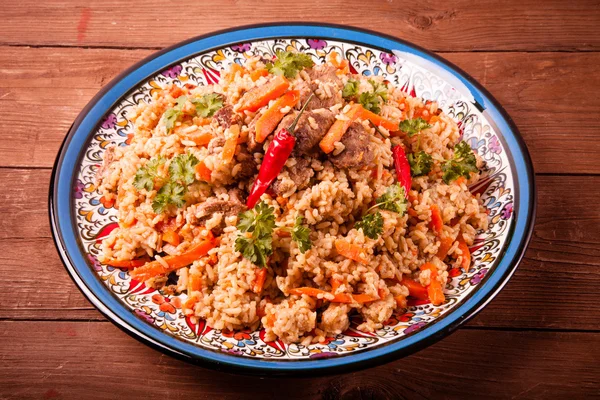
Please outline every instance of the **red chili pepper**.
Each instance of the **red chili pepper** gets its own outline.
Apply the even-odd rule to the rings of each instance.
[[[405,188],[405,194],[408,198],[408,193],[411,188],[411,181],[412,183],[410,165],[407,158],[404,150],[399,144],[392,149],[394,161],[395,168],[397,175],[397,179],[400,184]]]
[[[310,96],[288,129],[284,128],[276,133],[266,152],[257,177],[253,185],[247,200],[247,207],[251,209],[255,206],[258,201],[270,185],[278,176],[289,157],[295,145],[296,139],[293,134],[297,123],[314,94]]]

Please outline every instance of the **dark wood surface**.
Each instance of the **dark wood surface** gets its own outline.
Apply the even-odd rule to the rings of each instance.
[[[600,396],[600,272],[600,126],[600,74],[600,1],[460,1],[400,3],[396,1],[258,2],[242,0],[125,3],[115,0],[93,3],[71,0],[7,2],[0,10],[0,278],[0,399],[43,398],[167,398],[226,399],[299,398],[303,399],[582,398]],[[190,37],[243,24],[292,20],[349,24],[397,36],[437,52],[482,82],[508,111],[520,129],[532,155],[538,183],[538,217],[531,245],[512,280],[486,309],[456,333],[421,352],[383,366],[351,374],[308,379],[284,379],[247,377],[217,372],[183,363],[144,346],[111,325],[82,295],[65,272],[52,242],[47,218],[47,192],[53,160],[69,126],[91,97],[121,71],[159,48]]]

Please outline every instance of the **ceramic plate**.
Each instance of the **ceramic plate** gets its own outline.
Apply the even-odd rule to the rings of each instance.
[[[410,43],[378,34],[349,28],[321,25],[286,24],[245,27],[216,33],[192,39],[152,55],[118,76],[89,103],[71,127],[56,160],[50,190],[50,218],[56,244],[67,270],[87,298],[107,317],[131,335],[169,354],[217,368],[257,373],[304,374],[345,371],[369,366],[409,354],[438,340],[452,331],[485,306],[507,282],[521,259],[531,234],[535,207],[534,177],[529,156],[518,132],[510,119],[490,94],[465,73],[446,61]],[[427,303],[413,303],[404,315],[395,315],[374,333],[364,333],[354,329],[360,321],[354,321],[348,331],[323,343],[306,346],[263,341],[263,331],[223,332],[184,317],[175,299],[129,278],[128,272],[98,263],[99,243],[117,224],[116,212],[95,189],[94,176],[106,148],[111,145],[126,146],[133,127],[127,112],[169,83],[203,85],[218,82],[223,69],[254,55],[272,56],[279,48],[310,53],[318,64],[334,49],[349,60],[353,69],[360,74],[382,76],[414,96],[437,101],[443,110],[456,120],[464,138],[485,161],[484,178],[470,190],[481,194],[490,217],[489,229],[479,233],[471,249],[475,265],[466,273],[453,277],[446,287],[447,303],[437,307]]]

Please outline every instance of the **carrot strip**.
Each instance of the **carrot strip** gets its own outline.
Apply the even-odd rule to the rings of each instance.
[[[236,124],[231,126],[228,131],[228,135],[226,131],[226,140],[223,148],[222,157],[223,163],[229,163],[233,158],[237,145],[237,141],[239,136],[240,130],[239,125]]]
[[[327,56],[326,60],[334,66],[334,67],[339,68],[340,66],[340,62],[337,60],[338,54],[336,51],[331,51]]]
[[[358,118],[359,118],[363,109],[360,104],[354,104],[345,115],[348,119],[344,120],[336,120],[330,128],[319,144],[320,148],[326,153],[331,153],[334,149],[334,143],[339,142],[352,123]]]
[[[441,243],[437,253],[436,256],[441,259],[439,260],[444,260],[446,257],[448,253],[454,242],[454,241],[451,237],[447,236],[441,236],[440,239]]]
[[[174,231],[172,230],[168,230],[162,234],[162,240],[174,246],[178,246],[180,243],[180,238],[178,234]]]
[[[256,81],[261,77],[265,77],[269,75],[269,73],[267,69],[260,69],[253,71],[250,74],[250,79],[251,77],[252,81]]]
[[[396,303],[397,308],[406,309],[408,306],[407,302],[407,298],[403,295],[398,295],[393,297]]]
[[[339,254],[345,257],[361,263],[366,264],[367,262],[367,258],[363,248],[362,247],[348,242],[342,239],[337,239],[335,242],[335,247]]]
[[[256,273],[256,277],[253,286],[253,291],[258,294],[258,293],[262,292],[263,288],[266,278],[267,272],[266,268],[260,268]]]
[[[400,283],[408,288],[410,296],[419,299],[427,299],[428,297],[427,288],[419,283],[412,279],[404,276]]]
[[[411,217],[418,217],[418,215],[417,211],[413,208],[409,208],[408,207],[407,212]]]
[[[201,290],[202,286],[202,280],[201,276],[197,275],[190,275],[188,279],[188,294],[190,294],[194,291],[198,291]]]
[[[201,241],[184,253],[180,255],[172,255],[163,257],[163,261],[167,263],[169,267],[165,267],[162,262],[156,261],[149,262],[142,266],[135,268],[130,274],[132,278],[144,281],[157,276],[163,275],[186,266],[198,259],[207,254],[209,250],[216,246],[217,242],[213,237]]]
[[[348,293],[334,294],[334,298],[330,300],[323,296],[330,294],[332,294],[328,292],[320,289],[308,287],[302,287],[290,289],[290,294],[295,295],[306,295],[317,298],[321,294],[323,300],[327,300],[331,302],[344,303],[355,303],[353,302],[362,303],[375,301],[380,299],[366,294],[355,294],[353,295]]]
[[[126,260],[110,260],[103,263],[105,264],[114,267],[132,269],[143,265],[149,261],[148,258],[140,258],[142,259]]]
[[[276,99],[284,93],[289,88],[289,82],[284,76],[276,76],[265,84],[250,90],[243,95],[240,101],[241,106],[239,108],[239,112],[248,111],[253,112],[268,104],[270,100]]]
[[[236,63],[233,63],[230,68],[229,72],[225,74],[224,74],[223,78],[226,83],[230,83],[234,80],[236,73],[240,72],[240,75],[244,75],[247,71],[245,68],[240,65]]]
[[[445,298],[442,287],[439,281],[436,279],[431,281],[430,285],[428,285],[427,290],[428,296],[433,305],[440,305],[445,302]]]
[[[256,141],[259,143],[263,143],[270,133],[271,134],[283,118],[285,114],[281,112],[281,109],[288,107],[294,107],[299,99],[299,91],[293,90],[288,92],[275,101],[275,103],[257,120],[255,125],[256,135]]]
[[[200,146],[207,146],[213,137],[210,133],[199,133],[201,134],[189,135],[186,138],[192,141],[197,145]]]
[[[331,292],[335,294],[335,293],[340,286],[341,286],[342,282],[338,280],[331,278],[330,281],[331,288]]]
[[[209,182],[211,181],[212,170],[207,167],[203,161],[201,161],[196,165],[195,169],[196,171],[199,175],[202,181]]]
[[[369,120],[377,126],[381,126],[390,131],[395,131],[399,130],[399,126],[398,122],[394,122],[372,112],[361,107],[362,108],[361,113],[361,118],[364,120]]]
[[[466,243],[462,237],[463,236],[459,236],[458,243],[458,247],[461,251],[462,252],[461,257],[462,255],[461,267],[465,270],[463,271],[468,272],[470,268],[471,262],[471,254],[469,249]]]
[[[442,232],[443,226],[443,220],[438,206],[434,204],[434,205],[431,206],[431,221],[430,226],[439,236]]]

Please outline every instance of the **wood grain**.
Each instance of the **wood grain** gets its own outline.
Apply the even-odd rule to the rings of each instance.
[[[88,46],[112,46],[152,48],[163,47],[195,36],[251,23],[291,21],[334,23],[372,29],[408,40],[435,51],[514,50],[524,51],[541,50],[600,50],[600,37],[590,34],[596,31],[600,13],[597,1],[545,1],[542,8],[539,2],[532,0],[513,0],[502,2],[486,1],[472,2],[468,0],[403,2],[391,0],[370,2],[337,0],[324,2],[312,1],[299,2],[290,0],[257,2],[249,0],[210,0],[201,2],[186,0],[167,5],[157,0],[141,2],[132,7],[130,3],[113,0],[87,4],[77,0],[27,1],[9,2],[0,9],[0,42],[6,44]]]
[[[161,354],[132,339],[107,322],[0,322],[0,377],[0,392],[19,398],[45,398],[51,397],[96,399],[105,398],[109,389],[111,398],[127,398],[264,399],[396,399],[463,398],[466,392],[473,398],[583,398],[597,395],[599,387],[597,378],[600,374],[600,335],[589,333],[517,332],[461,330],[431,347],[414,355],[383,366],[352,374],[304,379],[282,380],[270,377],[235,376],[189,365]],[[98,343],[110,343],[110,347],[100,347]]]
[[[494,327],[572,329],[598,330],[599,302],[595,301],[597,288],[600,284],[600,275],[592,272],[600,266],[600,231],[596,228],[600,222],[600,210],[596,207],[589,207],[600,195],[600,177],[578,177],[542,176],[538,178],[539,194],[538,217],[534,237],[526,256],[513,278],[496,299],[478,316],[471,322],[471,326]],[[84,298],[63,269],[49,234],[47,218],[46,199],[50,170],[30,170],[0,169],[0,186],[17,188],[0,193],[0,261],[0,287],[9,288],[0,292],[0,318],[22,319],[104,319]]]
[[[493,93],[510,114],[521,131],[532,155],[536,173],[600,173],[600,131],[596,126],[600,116],[600,99],[596,90],[600,85],[600,74],[590,74],[600,63],[600,53],[582,53],[575,57],[568,53],[453,53],[444,55],[479,80]],[[122,70],[151,53],[147,50],[15,48],[11,47],[0,47],[0,63],[3,72],[0,76],[0,160],[0,166],[18,166],[51,167],[66,132],[77,115],[94,94]],[[19,143],[19,151],[15,152],[15,143]]]

